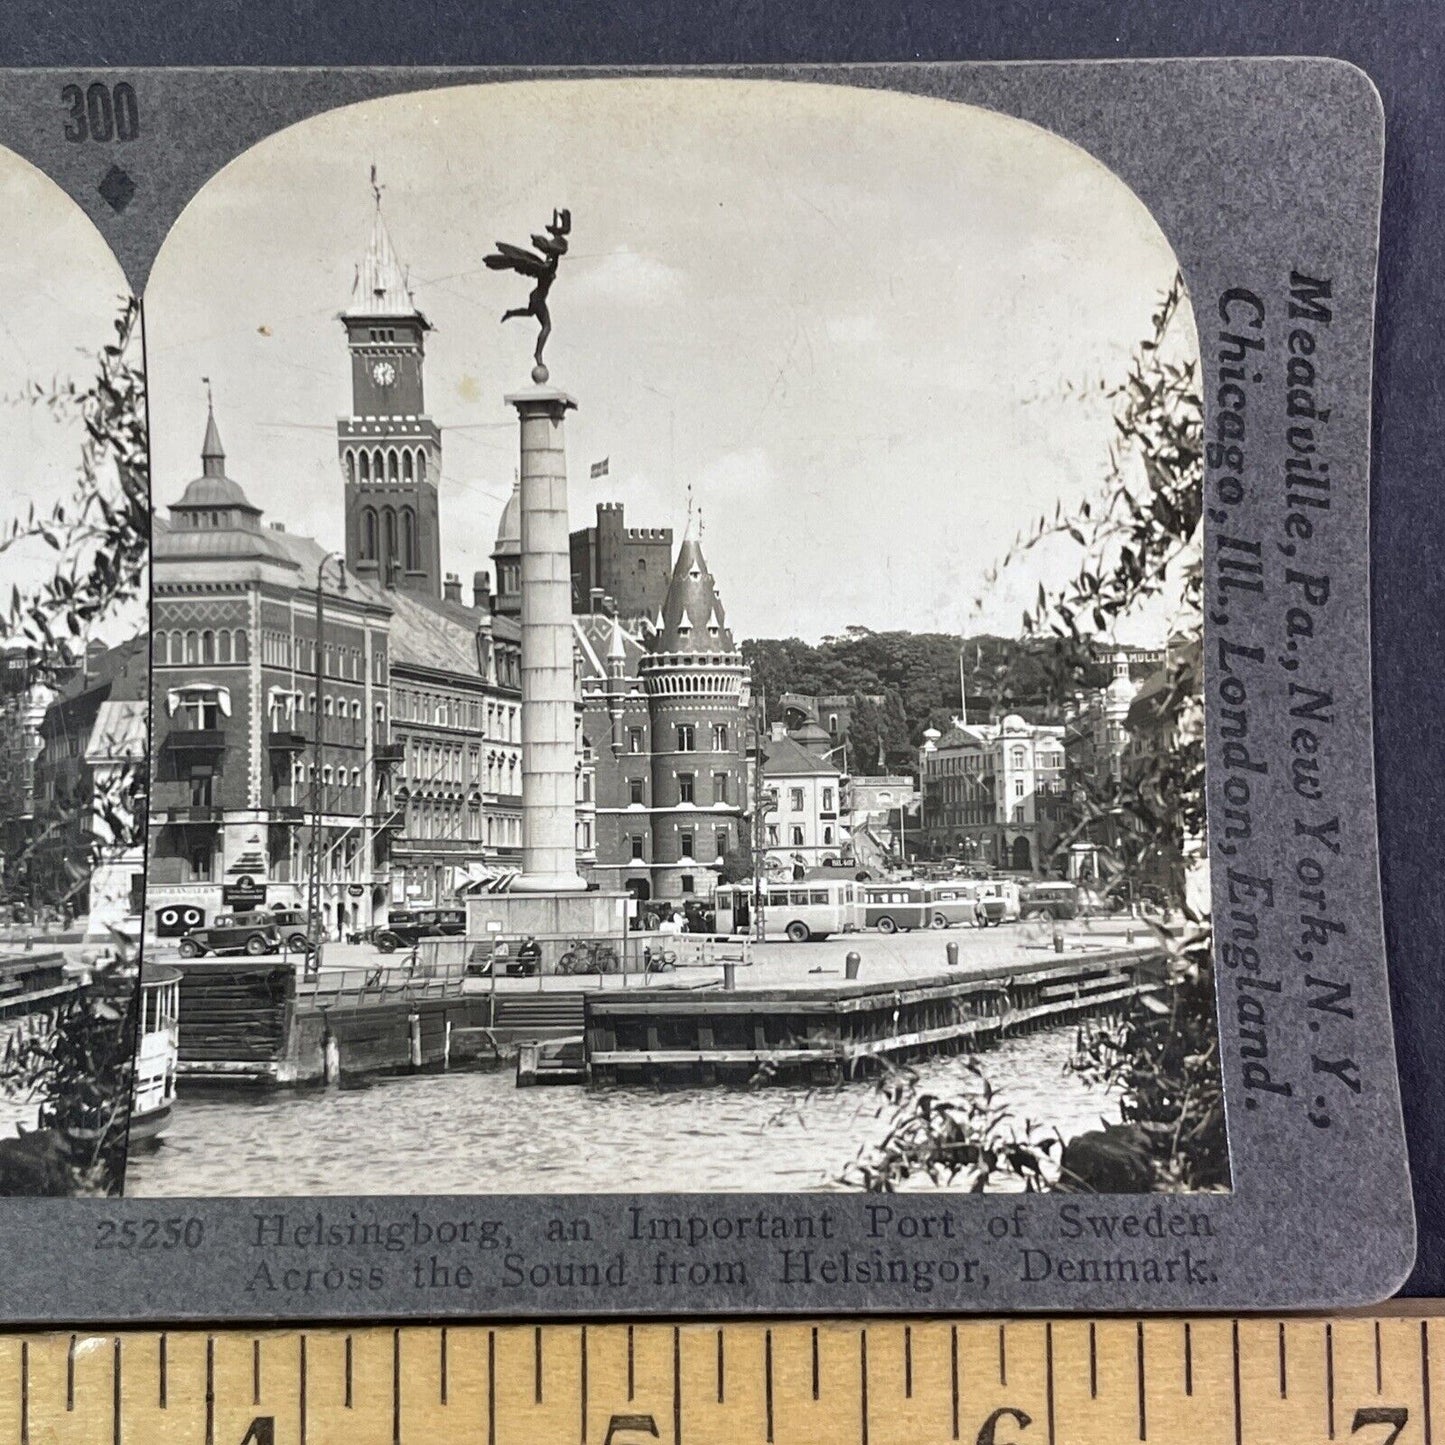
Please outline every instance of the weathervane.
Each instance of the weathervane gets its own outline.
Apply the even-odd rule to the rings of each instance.
[[[543,361],[543,350],[551,332],[551,323],[547,300],[561,257],[567,253],[571,221],[569,209],[553,209],[552,221],[545,227],[546,234],[533,234],[530,239],[540,256],[524,248],[500,241],[496,242],[496,253],[486,256],[483,263],[491,270],[509,270],[532,278],[535,284],[525,306],[508,309],[501,318],[503,322],[520,317],[535,317],[540,327],[534,354],[533,381],[540,386],[548,380],[549,373]]]

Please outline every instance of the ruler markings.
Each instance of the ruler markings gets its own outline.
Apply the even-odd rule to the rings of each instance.
[[[214,1366],[215,1340],[213,1335],[208,1335],[206,1341],[205,1364],[205,1437],[206,1445],[214,1445],[215,1439],[215,1373]]]
[[[444,1326],[440,1329],[439,1344],[439,1403],[444,1406],[448,1404],[448,1329]],[[585,1326],[583,1332],[583,1382],[585,1394]],[[583,1440],[586,1440],[584,1412]]]
[[[343,1389],[344,1387],[343,1407],[347,1409],[353,1408],[353,1337],[349,1332],[344,1339]],[[259,1368],[259,1341],[255,1360]],[[259,1388],[255,1398],[259,1404]]]
[[[1185,1395],[1192,1398],[1193,1392],[1193,1365],[1192,1330],[1190,1322],[1184,1321],[1184,1371]],[[1091,1324],[1091,1334],[1093,1328]]]
[[[1243,1445],[1243,1427],[1240,1370],[1239,1323],[1237,1319],[1231,1322],[1233,1412],[1234,1435],[1235,1445]]]
[[[774,1440],[774,1375],[773,1338],[771,1330],[766,1330],[764,1340],[764,1371],[766,1440],[770,1445]],[[815,1328],[813,1335],[813,1398],[818,1399],[817,1354],[817,1333]]]
[[[393,1445],[400,1445],[402,1430],[401,1426],[402,1412],[401,1363],[401,1330],[397,1328],[392,1331],[392,1438]]]
[[[673,1352],[672,1361],[672,1393],[673,1435],[674,1445],[682,1445],[682,1386],[681,1363],[681,1333],[679,1327],[674,1326],[672,1333]]]
[[[627,1398],[630,1403],[635,1397],[635,1364],[634,1341],[634,1328],[630,1323],[627,1327]]]
[[[1047,1435],[1048,1445],[1056,1445],[1054,1368],[1053,1333],[1052,1322],[1045,1322],[1045,1367]]]
[[[1007,1352],[1005,1332],[1005,1326],[1001,1324],[998,1327],[998,1352],[999,1380],[1001,1385],[1007,1386]]]
[[[495,1330],[488,1330],[488,1400],[487,1405],[488,1445],[496,1445],[496,1403]],[[629,1327],[629,1366],[630,1360],[631,1327]]]
[[[725,1402],[725,1357],[724,1334],[721,1328],[716,1333],[717,1402],[720,1404]]]
[[[307,1337],[303,1332],[298,1339],[298,1426],[300,1445],[306,1445],[308,1424],[307,1391],[309,1376],[307,1361]]]
[[[1375,1384],[1377,1395],[1383,1393],[1383,1375],[1382,1352],[1381,1325],[1380,1320],[1375,1320],[1373,1329],[1374,1345]]]
[[[950,1327],[951,1381],[951,1438],[957,1441],[960,1437],[960,1380],[958,1330],[957,1324]],[[814,1333],[816,1339],[816,1329]]]
[[[252,1342],[252,1404],[259,1406],[261,1401],[262,1389],[261,1358],[262,1353],[260,1338],[255,1338]]]
[[[1285,1324],[1281,1321],[1278,1325],[1278,1367],[1279,1395],[1281,1399],[1288,1399],[1287,1349]]]
[[[1429,1336],[1429,1320],[1422,1320],[1420,1330],[1421,1367],[1424,1445],[1432,1445],[1432,1411]]]
[[[30,1439],[29,1423],[30,1403],[30,1374],[29,1341],[22,1341],[20,1359],[20,1437],[21,1445],[29,1445]]]
[[[1326,1323],[1325,1331],[1326,1411],[1327,1435],[1330,1440],[1335,1439],[1335,1405],[1334,1401],[1335,1377],[1333,1328],[1330,1323]]]
[[[534,1328],[534,1403],[539,1405],[543,1403],[543,1337],[542,1330],[540,1326]]]
[[[123,1341],[118,1335],[114,1340],[112,1355],[113,1360],[112,1375],[112,1445],[122,1445],[122,1415],[123,1411],[122,1384],[122,1357]]]
[[[587,1445],[588,1434],[587,1427],[588,1393],[588,1349],[587,1326],[583,1324],[579,1334],[579,1381],[580,1439],[583,1445]]]
[[[1091,1400],[1097,1398],[1098,1388],[1096,1326],[1091,1321],[1088,1328],[1089,1354],[1089,1387]]]
[[[815,1325],[811,1331],[811,1375],[812,1397],[814,1401],[818,1401],[820,1397],[820,1377],[819,1334],[818,1329]]]
[[[68,1343],[66,1369],[66,1412],[73,1412],[75,1405],[75,1366],[77,1339],[76,1334],[71,1334]]]
[[[167,1410],[168,1376],[168,1335],[163,1331],[159,1336],[158,1347],[158,1409]]]
[[[911,1326],[905,1325],[904,1330],[904,1384],[905,1398],[911,1399],[913,1395],[913,1369],[912,1346],[912,1333]]]
[[[869,1445],[869,1394],[867,1332],[866,1327],[861,1329],[859,1334],[860,1354],[860,1435],[861,1445]]]
[[[1136,1325],[1136,1360],[1138,1439],[1142,1441],[1147,1441],[1146,1371],[1143,1321],[1138,1321]]]

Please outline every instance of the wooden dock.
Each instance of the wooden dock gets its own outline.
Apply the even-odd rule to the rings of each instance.
[[[0,958],[0,1020],[19,1018],[55,1007],[60,1001],[80,986],[78,978],[66,973],[66,957],[58,949],[43,952],[8,954]]]
[[[376,970],[301,980],[294,964],[266,958],[188,960],[181,963],[178,1076],[183,1083],[245,1083],[289,1086],[333,1082],[381,1074],[444,1069],[497,1055],[487,1039],[486,998],[465,995],[453,980],[404,980]]]
[[[586,1076],[594,1086],[641,1084],[681,1087],[712,1083],[833,1082],[883,1061],[986,1048],[998,1040],[1119,1010],[1135,997],[1158,988],[1164,980],[1163,955],[1120,950],[987,969],[962,976],[944,973],[902,983],[843,983],[813,988],[761,989],[731,992],[660,987],[587,995],[585,1002]]]

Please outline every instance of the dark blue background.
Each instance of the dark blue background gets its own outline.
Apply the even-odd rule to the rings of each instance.
[[[1329,55],[1351,60],[1370,74],[1382,94],[1388,121],[1375,392],[1372,537],[1376,739],[1387,938],[1420,1232],[1418,1264],[1407,1293],[1445,1295],[1445,988],[1440,943],[1445,926],[1445,735],[1441,608],[1445,595],[1445,449],[1441,437],[1445,255],[1445,90],[1440,73],[1445,6],[1434,0],[1128,0],[1118,3],[989,0],[953,5],[847,0],[678,4],[676,10],[659,0],[507,1],[485,6],[442,0],[247,0],[243,3],[155,0],[133,6],[65,0],[6,0],[0,14],[0,63],[11,65],[340,64],[564,64],[1105,58],[1248,54]]]

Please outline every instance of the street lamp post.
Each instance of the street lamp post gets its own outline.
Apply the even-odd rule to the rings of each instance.
[[[345,557],[333,551],[318,562],[316,581],[314,654],[314,684],[312,762],[312,817],[308,895],[308,928],[313,944],[308,970],[319,968],[319,951],[325,932],[321,919],[320,902],[321,841],[324,798],[322,787],[324,650],[323,645],[324,615],[324,582],[327,565],[333,561],[337,564],[338,592],[344,594],[346,590]]]

